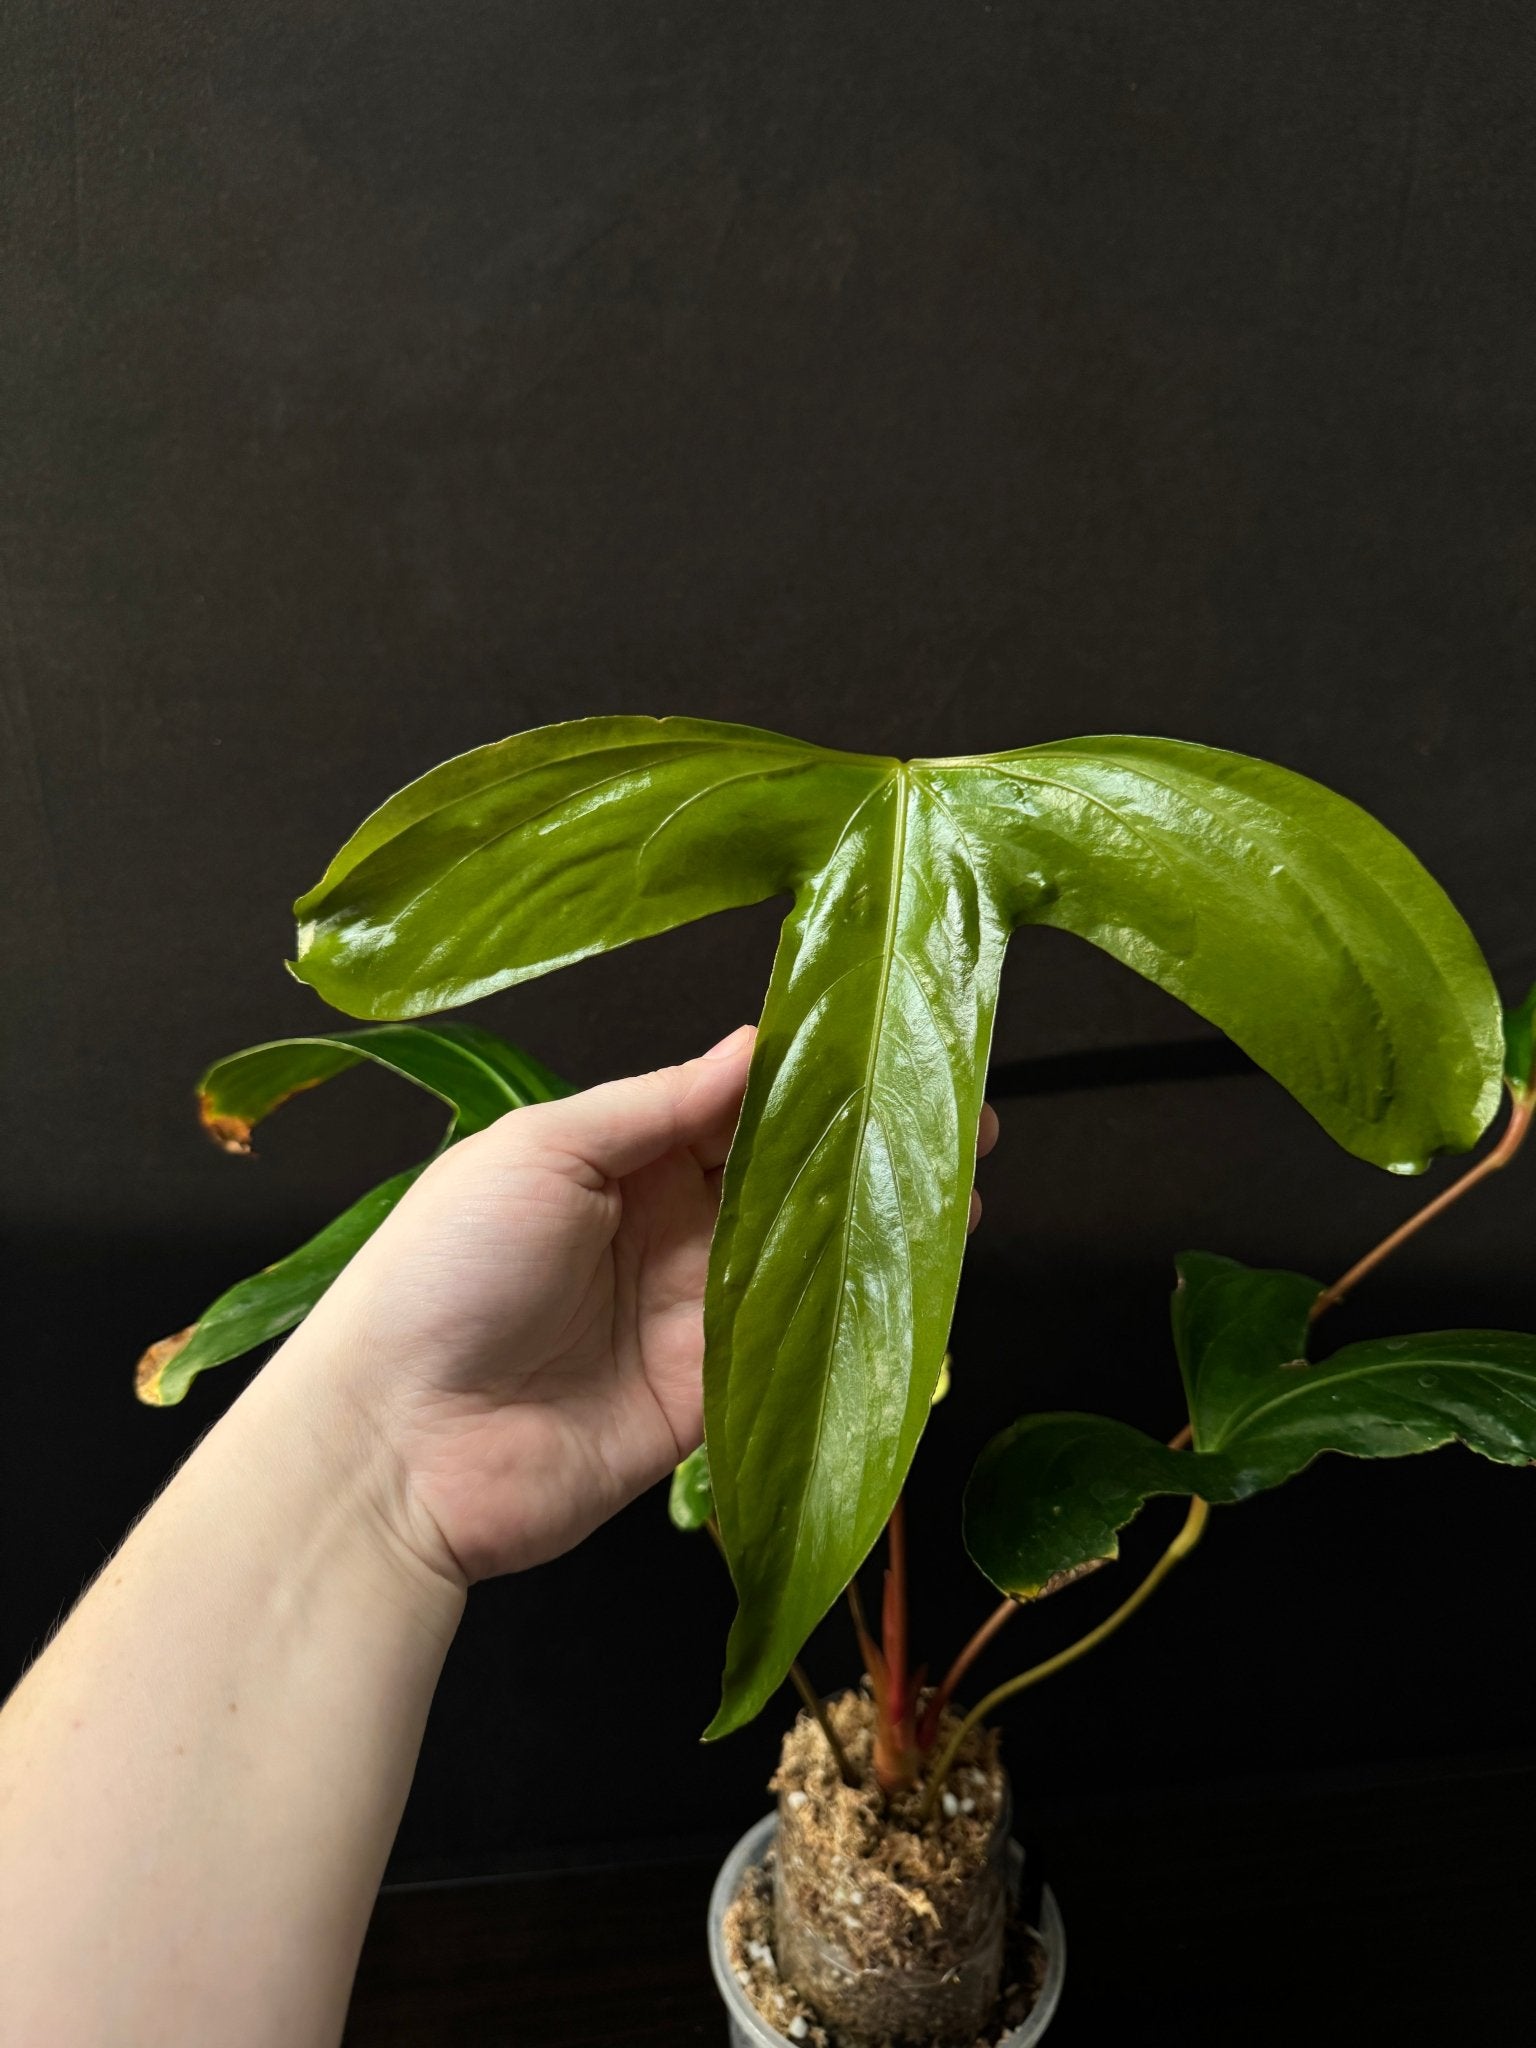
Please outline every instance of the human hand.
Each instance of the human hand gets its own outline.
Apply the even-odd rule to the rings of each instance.
[[[273,1367],[322,1378],[382,1458],[380,1495],[394,1532],[438,1572],[460,1583],[534,1565],[568,1549],[693,1450],[702,1436],[703,1297],[721,1173],[740,1109],[755,1033],[745,1026],[697,1060],[513,1112],[438,1158],[332,1287]],[[996,1141],[996,1116],[984,1109],[978,1151]]]

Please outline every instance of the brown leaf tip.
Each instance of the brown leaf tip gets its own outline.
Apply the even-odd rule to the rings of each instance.
[[[195,1333],[197,1325],[193,1324],[151,1345],[140,1357],[135,1370],[135,1391],[139,1399],[148,1405],[161,1405],[160,1387],[164,1371],[187,1346]]]
[[[252,1124],[244,1118],[219,1112],[214,1105],[213,1099],[207,1092],[200,1092],[198,1098],[199,1117],[206,1131],[224,1151],[236,1154],[250,1154]]]

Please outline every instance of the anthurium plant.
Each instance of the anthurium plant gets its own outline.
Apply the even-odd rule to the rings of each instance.
[[[1111,1418],[1074,1413],[1027,1414],[986,1445],[964,1493],[964,1533],[967,1551],[1004,1598],[932,1687],[909,1663],[905,1527],[900,1500],[889,1525],[880,1640],[872,1640],[855,1581],[847,1589],[853,1624],[875,1704],[874,1772],[889,1797],[923,1784],[919,1819],[931,1816],[968,1733],[1008,1699],[1054,1676],[1106,1640],[1135,1613],[1201,1538],[1211,1504],[1231,1504],[1280,1485],[1326,1451],[1370,1458],[1401,1457],[1458,1443],[1497,1463],[1524,1466],[1536,1461],[1536,1335],[1489,1329],[1452,1330],[1360,1341],[1315,1362],[1310,1356],[1314,1323],[1428,1223],[1516,1156],[1536,1115],[1536,993],[1503,1019],[1509,1115],[1501,1138],[1481,1159],[1327,1286],[1292,1272],[1253,1269],[1222,1256],[1192,1251],[1177,1258],[1171,1330],[1189,1420],[1167,1445]],[[1119,1533],[1155,1495],[1188,1497],[1184,1523],[1147,1573],[1109,1615],[1068,1646],[990,1690],[939,1742],[944,1711],[977,1658],[1019,1610],[1072,1585],[1119,1556]],[[678,1529],[714,1528],[707,1447],[702,1446],[675,1473],[668,1506]],[[849,1766],[814,1688],[797,1665],[791,1675],[846,1777]]]
[[[698,720],[607,716],[539,729],[446,761],[374,811],[299,903],[295,975],[366,1027],[259,1047],[218,1064],[202,1082],[203,1120],[220,1143],[241,1150],[257,1120],[298,1090],[370,1058],[435,1092],[453,1111],[445,1144],[563,1085],[527,1055],[461,1023],[405,1023],[712,912],[784,894],[789,900],[715,1236],[706,1304],[706,1448],[677,1476],[674,1518],[714,1529],[739,1595],[714,1735],[751,1719],[792,1668],[802,1642],[888,1528],[890,1562],[878,1641],[859,1610],[860,1645],[880,1704],[880,1780],[898,1790],[931,1762],[943,1703],[1008,1612],[1113,1557],[1117,1531],[1153,1493],[1189,1494],[1191,1519],[1160,1572],[1198,1536],[1206,1508],[1281,1482],[1322,1449],[1387,1456],[1455,1439],[1508,1461],[1536,1454],[1518,1414],[1521,1374],[1536,1389],[1534,1341],[1485,1331],[1352,1347],[1314,1366],[1305,1357],[1309,1322],[1343,1290],[1191,1253],[1182,1261],[1174,1330],[1190,1416],[1189,1445],[1162,1446],[1104,1418],[1028,1416],[984,1452],[966,1499],[967,1542],[1007,1601],[935,1687],[908,1665],[901,1486],[938,1389],[963,1249],[972,1166],[1003,947],[1018,927],[1046,924],[1083,936],[1217,1024],[1354,1155],[1400,1174],[1475,1144],[1498,1110],[1507,1039],[1493,980],[1474,939],[1437,883],[1389,831],[1348,800],[1287,769],[1183,741],[1111,736],[914,762],[839,752],[749,728]],[[141,1395],[178,1401],[197,1373],[290,1328],[411,1181],[410,1170],[374,1189],[296,1254],[238,1286],[140,1363]],[[1530,1119],[1530,1002],[1508,1022],[1511,1129],[1464,1184],[1509,1156]]]

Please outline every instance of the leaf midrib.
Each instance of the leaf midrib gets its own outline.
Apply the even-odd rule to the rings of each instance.
[[[1192,1427],[1194,1449],[1207,1452],[1216,1448],[1203,1441],[1204,1432],[1198,1412],[1200,1402],[1201,1360],[1186,1360],[1187,1340],[1175,1334],[1175,1346]],[[1200,1345],[1201,1359],[1206,1360],[1228,1343],[1250,1317],[1259,1312],[1258,1306],[1238,1299],[1230,1309],[1224,1310]],[[1313,1363],[1305,1358],[1306,1324],[1303,1318],[1298,1334],[1300,1341],[1293,1355],[1309,1366]],[[1180,1291],[1189,1283],[1181,1265],[1178,1270]],[[1317,1283],[1308,1283],[1314,1286],[1314,1297],[1323,1290]],[[1285,1398],[1293,1391],[1287,1388]]]
[[[895,760],[891,773],[877,789],[895,788],[898,794],[898,817],[892,840],[891,881],[874,1018],[861,1091],[860,1113],[849,1178],[850,1190],[858,1186],[871,1114],[872,1086],[885,1024],[886,1008],[904,878],[910,788],[908,767]],[[837,1354],[845,1313],[846,1285],[854,1206],[851,1199],[846,1208],[839,1251],[836,1305],[825,1354],[829,1360]],[[832,1375],[828,1368],[821,1372],[808,1473],[819,1468]],[[812,1488],[802,1484],[795,1513],[793,1555],[799,1552]],[[848,826],[876,794],[872,790],[850,817]]]
[[[1303,1398],[1321,1386],[1341,1385],[1382,1374],[1414,1372],[1429,1369],[1449,1373],[1476,1373],[1512,1381],[1518,1386],[1529,1382],[1530,1374],[1497,1361],[1442,1358],[1433,1353],[1417,1354],[1410,1363],[1400,1358],[1360,1364],[1321,1379],[1308,1377],[1308,1371],[1298,1372],[1296,1386],[1284,1389],[1242,1415],[1235,1429],[1215,1445],[1207,1447],[1214,1452],[1226,1452],[1242,1441],[1245,1430],[1289,1403]]]

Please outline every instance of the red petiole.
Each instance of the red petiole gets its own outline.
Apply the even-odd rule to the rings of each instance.
[[[874,1774],[888,1800],[911,1788],[937,1742],[942,1714],[961,1678],[1014,1610],[1015,1602],[1006,1602],[979,1628],[957,1657],[940,1685],[923,1701],[926,1667],[910,1668],[906,1527],[904,1500],[898,1499],[887,1527],[888,1564],[884,1575],[880,1642],[871,1636],[856,1583],[849,1586],[848,1600],[875,1707]]]

